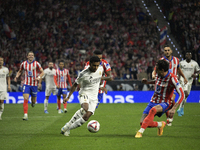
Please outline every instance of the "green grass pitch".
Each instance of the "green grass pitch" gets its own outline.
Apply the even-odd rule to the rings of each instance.
[[[71,131],[70,137],[66,137],[60,134],[60,129],[72,116],[80,107],[80,104],[68,104],[68,113],[58,114],[56,108],[56,104],[49,104],[48,108],[49,114],[44,114],[43,109],[43,104],[38,104],[33,108],[29,105],[29,121],[22,121],[23,113],[23,104],[5,104],[5,109],[0,122],[0,150],[75,150],[148,150],[165,150],[169,149],[174,150],[200,150],[200,104],[196,103],[187,103],[185,107],[185,115],[182,117],[178,117],[176,113],[171,127],[166,126],[164,129],[164,133],[162,137],[157,136],[157,128],[147,128],[141,139],[135,139],[134,137],[136,132],[140,127],[139,122],[143,111],[147,104],[145,103],[135,103],[133,104],[100,104],[94,115],[88,120],[98,120],[101,126],[98,133],[91,133],[86,129],[87,123],[80,127]],[[164,114],[161,118],[155,117],[156,121],[166,120],[166,116]]]

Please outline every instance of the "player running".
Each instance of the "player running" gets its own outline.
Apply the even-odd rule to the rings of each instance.
[[[99,50],[95,50],[93,53],[93,55],[99,57],[100,61],[100,65],[103,67],[104,71],[104,72],[103,76],[107,77],[107,81],[111,81],[113,80],[111,74],[111,68],[109,64],[106,60],[102,59],[102,52]],[[102,80],[99,90],[98,96],[98,100],[97,109],[98,107],[98,106],[103,97],[103,95],[104,91],[107,95],[107,89],[105,88],[106,84],[106,83],[105,79],[103,82]],[[84,68],[87,68],[89,65],[90,64],[89,61],[88,61],[85,66]]]
[[[71,79],[69,74],[69,70],[64,68],[64,62],[62,59],[59,63],[59,67],[60,68],[56,69],[56,78],[58,91],[57,96],[58,114],[59,112],[59,114],[64,112],[61,110],[61,94],[63,97],[63,99],[65,99],[67,95],[67,78],[70,85],[71,86],[72,86]],[[64,111],[66,114],[67,112],[67,103],[63,103],[64,107]]]
[[[17,82],[17,80],[22,73],[23,69],[25,73],[25,79],[23,87],[23,91],[24,103],[23,102],[24,115],[23,120],[28,120],[28,105],[29,95],[31,95],[31,106],[34,107],[36,102],[37,94],[37,88],[38,82],[42,77],[44,74],[43,70],[39,62],[35,61],[34,58],[34,54],[32,51],[28,52],[27,59],[29,59],[21,63],[19,71],[17,73],[16,77],[14,79],[15,82]],[[38,71],[40,71],[40,75],[38,77]]]
[[[3,66],[4,62],[3,56],[2,58],[0,55],[0,120],[2,120],[2,117],[1,117],[4,110],[4,100],[8,99],[7,98],[7,88],[9,92],[10,90],[11,92],[10,81],[9,72],[8,68]],[[8,87],[7,85],[8,83]]]
[[[53,62],[49,62],[48,65],[48,69],[47,67],[44,71],[44,75],[40,80],[40,84],[41,84],[43,77],[45,80],[45,86],[46,84],[45,93],[44,108],[44,113],[48,114],[49,113],[47,109],[48,105],[49,96],[50,96],[52,92],[54,96],[55,94],[56,96],[57,91],[56,86],[57,88],[56,74],[56,70],[52,67],[54,67],[53,64],[54,66]]]
[[[178,81],[177,77],[169,71],[169,64],[167,61],[163,60],[159,60],[156,66],[156,70],[157,74],[155,81],[148,81],[145,78],[141,81],[146,84],[155,84],[155,90],[153,95],[151,98],[150,102],[145,109],[143,113],[142,118],[144,118],[144,116],[148,116],[143,120],[141,120],[140,125],[141,123],[141,127],[140,129],[135,136],[135,138],[141,138],[143,133],[147,127],[158,127],[158,136],[164,135],[163,134],[163,127],[164,129],[166,123],[164,121],[160,122],[156,122],[152,120],[154,120],[154,116],[156,115],[159,117],[161,117],[163,113],[167,112],[169,109],[169,117],[171,117],[172,118],[178,105],[181,103],[184,98],[184,92],[181,86]],[[175,88],[179,95],[179,98],[174,106],[171,109],[171,98],[173,94]]]
[[[93,56],[90,58],[90,62],[89,67],[86,68],[80,72],[71,89],[69,94],[67,98],[64,99],[64,103],[68,101],[70,97],[73,93],[78,85],[80,85],[79,96],[79,101],[81,105],[81,109],[78,110],[73,116],[69,122],[64,125],[61,129],[61,133],[65,135],[65,136],[69,136],[71,128],[72,129],[74,129],[81,126],[82,125],[89,119],[92,114],[94,115],[95,110],[98,102],[98,93],[99,87],[101,80],[107,80],[110,78],[102,76],[104,72],[104,70],[102,66],[100,65],[100,61],[99,57],[95,56]]]
[[[183,116],[184,114],[184,106],[186,102],[188,96],[189,96],[191,89],[193,81],[193,79],[197,77],[200,72],[200,70],[199,66],[197,62],[191,59],[192,57],[192,53],[189,51],[187,51],[185,55],[186,59],[180,62],[180,67],[188,81],[188,83],[186,84],[184,84],[184,80],[183,77],[180,77],[180,83],[183,88],[185,95],[185,97],[180,105],[178,111],[177,109],[178,116]]]
[[[172,55],[172,50],[169,45],[166,44],[164,47],[164,57],[160,58],[160,60],[162,59],[166,60],[169,64],[169,71],[173,73],[173,74],[177,76],[177,73],[184,78],[184,83],[186,84],[188,82],[181,69],[179,66],[179,59],[177,57],[173,56]],[[173,118],[169,118],[169,115],[167,111],[166,113],[167,121],[167,125],[170,126],[172,125]],[[176,96],[174,92],[172,99],[171,98],[172,102],[172,106],[171,106],[172,108],[175,103],[174,100],[175,100],[175,96]],[[157,68],[154,68],[154,70],[152,73],[152,78],[154,79],[156,75],[156,71],[155,70]]]

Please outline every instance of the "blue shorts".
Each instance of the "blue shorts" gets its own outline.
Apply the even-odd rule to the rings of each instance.
[[[32,96],[33,97],[37,97],[37,86],[35,86],[25,85],[24,83],[23,88],[23,94],[28,94]]]
[[[143,114],[149,114],[150,109],[157,105],[161,105],[161,106],[163,109],[163,111],[157,114],[155,114],[159,117],[160,117],[164,114],[163,113],[167,112],[170,108],[169,104],[165,102],[161,103],[154,103],[150,102],[147,106],[143,112]]]
[[[103,93],[98,93],[98,101],[99,103],[102,99],[103,95]]]
[[[59,88],[57,94],[57,96],[62,96],[60,95],[66,94],[67,96],[67,88]]]

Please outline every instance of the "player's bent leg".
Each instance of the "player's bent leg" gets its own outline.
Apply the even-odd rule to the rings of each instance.
[[[172,126],[173,118],[169,118],[169,112],[167,110],[166,114],[167,120],[167,126]],[[175,99],[176,95],[174,94],[173,93],[172,100],[172,104],[171,109],[175,104]]]
[[[32,96],[31,99],[31,106],[34,107],[35,107],[36,99],[37,98]]]
[[[144,120],[147,116],[149,114],[142,114],[141,121],[140,119],[140,124],[141,126]]]

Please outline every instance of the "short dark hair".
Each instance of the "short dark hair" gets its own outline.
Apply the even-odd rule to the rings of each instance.
[[[34,55],[34,52],[33,51],[29,51],[27,54],[28,56],[29,53],[33,53]]]
[[[102,55],[102,52],[101,51],[97,49],[97,51],[96,49],[93,53],[96,55]]]
[[[164,47],[170,47],[169,44],[165,44]]]
[[[60,65],[61,62],[64,63],[64,60],[60,60],[59,63]]]
[[[188,50],[187,50],[185,54],[187,53],[191,53],[192,55],[192,51]]]
[[[157,63],[156,68],[160,70],[164,69],[164,71],[168,71],[169,69],[169,63],[163,59],[161,61],[160,59]]]
[[[90,58],[90,63],[96,62],[100,62],[100,60],[98,56],[93,56],[91,57]]]

